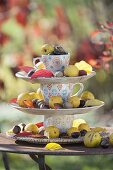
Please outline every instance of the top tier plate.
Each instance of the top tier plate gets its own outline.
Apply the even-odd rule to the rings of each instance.
[[[72,83],[76,84],[74,83],[79,83],[83,82],[87,80],[97,74],[96,73],[95,71],[92,71],[90,74],[82,76],[74,77],[54,77],[48,78],[42,77],[36,78],[32,80],[31,81],[30,77],[26,76],[28,75],[23,72],[18,72],[16,73],[16,77],[20,78],[26,81],[33,83],[39,83],[43,84],[47,83],[45,84],[53,83],[62,84],[60,83],[64,84],[68,83]]]

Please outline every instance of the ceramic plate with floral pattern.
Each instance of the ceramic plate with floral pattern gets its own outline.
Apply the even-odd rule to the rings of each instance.
[[[33,79],[31,81],[30,77],[27,76],[27,73],[23,72],[18,72],[16,73],[16,77],[20,78],[26,81],[28,81],[32,83],[40,83],[44,84],[47,83],[45,84],[50,83],[58,83],[56,84],[61,83],[59,84],[64,83],[62,84],[69,83],[79,83],[83,82],[87,80],[97,74],[96,73],[95,71],[92,71],[90,74],[82,76],[72,77],[56,77],[46,78],[42,77]]]
[[[16,109],[29,114],[40,115],[50,116],[57,115],[70,115],[79,114],[83,114],[94,111],[98,109],[104,105],[104,102],[102,102],[102,104],[98,106],[88,107],[80,108],[64,109],[45,109],[31,108],[27,108],[21,107],[17,104],[16,103],[12,103],[11,106]]]

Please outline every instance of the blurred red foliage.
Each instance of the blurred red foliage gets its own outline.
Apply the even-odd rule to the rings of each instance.
[[[6,34],[0,31],[0,45],[2,46],[10,40],[10,37]]]
[[[18,6],[19,7],[24,8],[28,7],[30,0],[8,0],[7,2],[10,7]]]
[[[106,25],[101,25],[100,23],[100,29],[97,30],[91,33],[90,37],[83,40],[79,43],[79,46],[77,50],[76,59],[77,61],[84,60],[90,64],[97,69],[103,68],[102,67],[108,71],[109,69],[109,65],[110,63],[113,59],[113,55],[112,51],[113,47],[113,23],[111,22],[107,22]],[[95,41],[93,43],[92,41],[92,37]],[[106,37],[106,33],[108,33],[107,35]]]
[[[66,38],[66,37],[70,35],[71,31],[71,25],[70,24],[64,8],[63,6],[55,6],[56,20],[56,24],[53,28],[53,33],[60,39]]]
[[[16,17],[17,22],[23,26],[26,26],[27,24],[28,14],[28,10],[26,9],[20,9],[16,15],[15,17]]]
[[[103,45],[93,44],[90,39],[91,38],[88,38],[83,40],[78,44],[80,44],[77,50],[77,52],[76,57],[75,57],[77,61],[79,61],[84,60],[90,64],[94,67],[99,68],[101,67],[101,60],[100,56],[104,55],[103,54],[104,49],[105,51],[105,45],[101,44]]]
[[[28,49],[29,53],[33,54],[34,52],[30,46],[29,39],[29,34],[32,34],[35,38],[42,37],[46,42],[48,39],[48,42],[52,40],[52,37],[54,37],[54,42],[56,37],[57,40],[67,40],[68,37],[72,36],[73,32],[73,28],[68,17],[64,7],[65,6],[59,5],[54,6],[55,16],[55,22],[53,26],[52,26],[48,29],[43,30],[43,25],[41,25],[39,20],[38,20],[32,24],[32,28],[30,27],[29,26],[29,22],[28,18],[30,13],[34,9],[30,8],[30,4],[33,3],[29,0],[0,0],[0,13],[1,11],[0,20],[0,24],[1,24],[9,18],[7,17],[13,16],[23,29],[25,33],[25,38],[26,42],[25,46],[27,50]],[[77,49],[77,53],[75,59],[77,61],[84,60],[96,68],[106,67],[106,63],[109,64],[109,62],[113,59],[112,56],[111,49],[113,46],[113,22],[109,22],[107,21],[104,25],[100,24],[98,30],[95,31],[90,35],[94,37],[98,36],[98,34],[105,31],[110,33],[109,42],[105,43],[105,42],[94,43],[91,41],[91,37],[84,39],[79,42],[79,46]],[[35,8],[38,15],[38,11],[42,17],[43,19],[45,16],[45,9],[46,9],[43,3],[37,3]],[[0,45],[2,46],[12,38],[2,32],[0,32]],[[23,65],[23,60],[21,57],[17,57],[18,61],[17,60],[17,65]],[[107,67],[108,69],[108,64]]]

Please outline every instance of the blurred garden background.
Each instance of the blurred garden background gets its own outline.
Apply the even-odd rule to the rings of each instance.
[[[33,66],[32,62],[33,58],[38,57],[41,55],[40,51],[41,47],[44,43],[59,44],[63,46],[71,55],[71,65],[77,61],[84,60],[92,65],[97,74],[92,79],[85,83],[85,88],[93,92],[98,99],[105,101],[105,107],[94,113],[89,113],[79,117],[86,119],[92,127],[94,124],[106,126],[113,126],[113,53],[113,4],[112,0],[53,0],[0,0],[0,111],[0,127],[2,132],[4,132],[16,124],[22,122],[26,123],[29,122],[38,122],[43,120],[43,116],[40,117],[26,114],[15,110],[7,104],[11,98],[15,98],[19,94],[26,91],[36,91],[39,85],[28,83],[15,77],[15,73],[19,71],[18,67],[24,65]],[[48,163],[52,166],[54,170],[69,170],[101,170],[99,169],[108,170],[113,169],[113,163],[112,165],[113,156],[103,156],[81,157],[58,157],[50,156],[46,158]],[[37,165],[28,158],[28,156],[24,156],[13,154],[9,154],[10,165],[12,170],[18,170],[22,169],[27,170],[33,170],[37,169]],[[3,164],[0,160],[0,170],[3,170]],[[1,160],[1,154],[0,159]]]

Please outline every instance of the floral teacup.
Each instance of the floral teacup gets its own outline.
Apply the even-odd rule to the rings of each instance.
[[[34,67],[36,65],[37,61],[42,61],[46,67],[46,69],[47,69],[53,72],[54,73],[58,71],[63,71],[65,67],[69,65],[70,58],[70,54],[68,53],[69,54],[59,55],[41,55],[43,56],[39,58],[39,57],[33,59],[33,61]]]
[[[44,127],[53,126],[54,126],[60,129],[61,132],[66,132],[68,128],[69,130],[70,126],[71,128],[73,123],[74,117],[74,115],[57,115],[59,116],[54,116],[46,118],[46,116],[44,122]]]
[[[49,98],[52,96],[61,96],[64,102],[68,100],[68,98],[72,95],[73,89],[76,84],[79,84],[80,86],[80,87],[79,91],[75,94],[73,95],[80,95],[78,94],[82,93],[84,87],[82,83],[78,83],[74,84],[73,83],[70,83],[66,84],[41,84],[41,89],[44,96],[45,102],[47,103],[49,102]]]

